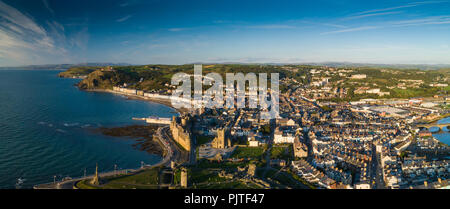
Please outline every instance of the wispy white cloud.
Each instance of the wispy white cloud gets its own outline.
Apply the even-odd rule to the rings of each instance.
[[[378,9],[364,11],[356,13],[349,17],[344,18],[343,20],[347,20],[358,19],[367,17],[378,16],[391,15],[395,14],[402,13],[402,11],[395,11],[398,10],[403,9],[420,6],[423,5],[432,4],[436,4],[445,2],[449,2],[447,1],[422,1],[420,2],[413,2],[403,5]]]
[[[363,27],[347,28],[349,29],[338,30],[326,32],[321,33],[321,35],[334,34],[340,33],[353,32],[359,31],[370,30],[379,28],[381,27],[373,26],[361,26]]]
[[[395,27],[414,26],[427,25],[435,25],[446,24],[450,24],[450,16],[430,16],[432,17],[427,17],[414,19],[397,21],[393,21],[386,24],[388,24]]]
[[[126,1],[125,1],[119,4],[119,7],[125,7],[132,6],[138,4],[142,2],[141,0],[128,0]],[[144,1],[146,2],[150,1],[148,0]]]
[[[321,25],[328,26],[338,28],[349,28],[346,26],[338,24],[325,23]]]
[[[47,10],[53,15],[55,14],[54,10],[50,7],[48,0],[42,0],[43,3]]]
[[[132,15],[128,15],[126,16],[125,16],[116,20],[116,22],[124,22],[132,17]]]
[[[0,1],[0,16],[2,17],[11,23],[17,25],[17,26],[21,26],[35,33],[42,35],[46,35],[45,30],[41,27],[36,24],[32,19],[14,8]]]
[[[125,7],[129,5],[129,2],[125,2],[118,5],[121,7]]]
[[[370,10],[361,12],[358,14],[364,14],[368,13],[381,12],[395,10],[406,8],[415,7],[422,5],[430,4],[434,4],[447,2],[449,1],[423,1],[419,2],[412,2],[407,4],[394,7],[385,8],[381,9]]]
[[[225,20],[214,20],[213,23],[216,24],[220,24],[231,23],[231,21]]]
[[[71,60],[71,57],[68,52],[69,42],[77,42],[88,39],[88,37],[66,37],[65,33],[65,29],[63,25],[53,20],[46,21],[45,24],[40,25],[30,16],[23,13],[0,0],[0,59],[3,60],[0,65],[11,65],[37,63],[41,64],[54,62],[55,60],[67,62]],[[83,46],[79,44],[75,44],[72,46],[80,48]],[[86,34],[86,31],[81,31],[85,34]]]
[[[377,29],[384,28],[403,27],[410,26],[431,25],[446,24],[450,24],[450,16],[433,16],[431,17],[426,17],[420,18],[395,21],[372,22],[371,25],[373,26],[355,26],[351,28],[344,28],[341,30],[334,30],[327,32],[320,33],[322,35],[342,33],[361,31]],[[351,16],[340,19],[341,21],[352,20],[369,17],[391,15],[403,13],[405,11],[395,11],[397,10],[425,5],[430,4],[435,4],[442,3],[450,1],[424,1],[420,2],[414,2],[403,5],[378,9],[364,11],[356,13]],[[335,27],[330,25],[328,26]]]
[[[87,26],[86,28],[85,26],[84,28],[80,30],[71,37],[70,42],[72,45],[73,46],[77,47],[83,50],[86,50],[88,46],[88,44],[90,37]]]
[[[363,18],[367,17],[380,16],[390,15],[402,13],[401,11],[391,11],[393,12],[388,12],[374,13],[364,14],[352,16],[341,19],[343,20],[350,20]]]
[[[221,63],[293,63],[291,64],[304,62],[306,61],[302,59],[297,57],[208,57],[202,62]]]
[[[293,29],[297,28],[296,26],[283,24],[268,24],[266,25],[257,25],[247,26],[247,28],[256,29]]]
[[[341,30],[337,30],[321,33],[321,35],[322,35],[351,32],[359,31],[376,29],[389,28],[393,28],[404,27],[413,26],[434,25],[439,25],[450,24],[450,16],[430,16],[432,17],[427,17],[412,19],[403,20],[395,21],[381,22],[375,23],[373,24],[377,26],[364,26],[345,29]]]
[[[178,32],[188,30],[188,28],[169,28],[168,31],[173,32]]]

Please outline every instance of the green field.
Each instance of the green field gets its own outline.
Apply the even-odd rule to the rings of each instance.
[[[105,179],[101,179],[101,181],[105,181],[99,186],[94,186],[89,184],[89,180],[85,180],[78,182],[76,186],[81,189],[155,189],[159,188],[158,185],[159,179],[159,174],[160,168],[154,168],[152,169],[143,171],[136,174],[128,175],[124,175],[117,177],[110,177]]]
[[[73,67],[66,71],[59,74],[60,77],[64,77],[81,76],[85,76],[95,71],[96,70],[100,69],[100,67]]]
[[[193,168],[205,169],[212,168],[231,169],[235,169],[238,167],[248,166],[249,162],[223,162],[211,161],[211,162],[205,159],[201,160],[199,160],[195,166]]]
[[[200,189],[257,189],[262,187],[251,183],[249,184],[244,183],[238,180],[233,180],[218,176],[218,172],[222,169],[216,168],[203,168],[194,167],[189,169],[188,173],[189,177],[189,183],[191,188]],[[233,168],[234,169],[224,169],[233,172],[237,169]],[[236,167],[241,164],[236,164],[235,163]]]
[[[294,158],[293,157],[293,150],[292,145],[276,145],[278,146],[273,146],[271,150],[271,159],[282,159],[286,160]]]
[[[263,153],[265,152],[265,148],[261,147],[237,147],[236,149],[231,156],[231,158],[235,158],[239,159],[244,158],[258,158],[262,157]]]
[[[261,189],[263,188],[259,186],[252,183],[249,183],[249,184],[239,181],[230,181],[232,182],[227,182],[211,183],[199,185],[194,186],[193,188],[198,189]]]
[[[197,146],[199,146],[210,142],[214,139],[212,137],[202,136],[197,136]]]
[[[217,182],[222,182],[226,180],[225,178],[219,177],[217,171],[216,171],[212,169],[191,169],[189,172],[189,179],[192,184],[198,184],[208,182],[208,183]]]

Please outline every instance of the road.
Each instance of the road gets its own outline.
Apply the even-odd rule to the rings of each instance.
[[[177,162],[175,163],[181,164],[187,161],[186,156],[181,153],[183,152],[168,134],[169,129],[168,125],[157,130],[157,135],[161,142],[163,142],[163,143],[166,148],[166,150],[170,150],[170,160],[167,162],[169,163],[172,161]]]
[[[177,160],[181,154],[174,147],[175,145],[165,131],[169,128],[166,126],[158,128],[156,135],[160,141],[164,148],[166,152],[166,154],[162,160],[158,163],[153,165],[145,165],[139,169],[126,169],[114,171],[106,172],[99,173],[99,177],[103,178],[121,174],[130,174],[137,173],[141,171],[164,165],[170,165],[171,160]],[[36,189],[73,189],[73,187],[77,182],[88,179],[93,179],[94,175],[83,177],[65,180],[53,183],[49,183],[37,185],[32,188]]]
[[[270,126],[271,134],[270,132],[271,137],[269,141],[267,143],[268,147],[266,153],[267,151],[266,157],[265,155],[266,164],[266,168],[262,176],[265,180],[268,171],[271,167],[270,165],[271,155],[271,151],[273,146],[274,134],[274,128],[276,125],[276,121],[272,120],[271,120],[270,124],[271,128]]]
[[[373,159],[375,168],[374,169],[374,178],[375,180],[374,189],[386,189],[385,184],[383,178],[383,176],[381,164],[381,158],[380,154],[379,154],[375,152],[375,158]]]

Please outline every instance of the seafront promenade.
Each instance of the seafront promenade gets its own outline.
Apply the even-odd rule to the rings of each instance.
[[[102,178],[109,177],[117,175],[128,175],[133,174],[149,169],[160,166],[169,165],[171,161],[181,162],[183,161],[183,157],[179,150],[177,149],[177,145],[172,141],[166,132],[169,126],[164,126],[157,129],[156,135],[164,149],[166,154],[162,160],[158,163],[153,165],[144,165],[138,169],[125,169],[105,172],[99,173],[99,177]],[[94,90],[88,90],[94,92],[101,92],[117,94],[121,95],[128,96],[133,99],[140,99],[148,101],[153,102],[159,103],[174,108],[171,103],[170,96],[164,97],[160,96],[152,97],[140,95],[133,93],[121,91],[105,89],[98,89]],[[61,181],[54,182],[36,185],[32,188],[37,189],[73,189],[77,182],[88,179],[92,179],[95,175],[90,175],[77,178],[66,179]],[[183,112],[187,110],[181,109],[177,109],[175,108],[178,112]],[[160,123],[160,125],[167,125],[167,123]]]
[[[155,94],[147,94],[149,93],[139,94],[138,95],[137,90],[131,89],[127,89],[132,91],[121,91],[114,87],[113,90],[109,89],[93,89],[87,90],[85,91],[94,92],[98,92],[109,93],[126,96],[130,98],[131,99],[138,99],[161,104],[173,108],[178,112],[181,113],[187,112],[190,110],[183,108],[177,108],[172,105],[172,97],[170,96]],[[189,102],[187,101],[186,101],[181,98],[176,98],[176,100],[181,100],[178,102]]]
[[[145,165],[138,169],[126,169],[113,171],[103,172],[98,174],[100,178],[104,178],[119,175],[128,175],[133,174],[156,167],[169,165],[171,161],[177,160],[179,158],[179,154],[174,146],[176,146],[166,133],[168,127],[166,125],[165,127],[161,127],[157,129],[156,135],[159,140],[163,146],[166,153],[164,157],[160,162],[153,165]],[[70,179],[66,179],[66,180],[48,183],[36,185],[32,188],[37,189],[76,189],[75,185],[77,182],[88,179],[92,179],[95,175],[90,175],[88,176]]]

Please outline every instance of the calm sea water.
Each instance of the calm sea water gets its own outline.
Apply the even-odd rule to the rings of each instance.
[[[128,100],[124,97],[107,93],[84,92],[79,90],[74,86],[79,80],[57,78],[58,71],[40,71],[0,70],[0,188],[30,188],[36,184],[48,182],[52,182],[55,175],[60,179],[67,176],[74,177],[83,176],[85,168],[88,174],[92,174],[95,169],[95,165],[98,161],[100,171],[113,170],[116,163],[119,168],[139,168],[142,160],[148,164],[156,163],[161,157],[136,150],[131,146],[135,141],[121,138],[108,137],[91,131],[95,128],[127,125],[142,122],[132,121],[131,117],[144,117],[151,116],[170,117],[176,114],[173,109],[163,105],[135,100]],[[20,186],[16,185],[19,178],[24,179],[24,183]]]
[[[450,133],[446,132],[445,133],[437,134],[433,134],[434,137],[444,143],[448,145],[450,145]],[[448,117],[439,121],[438,120],[438,124],[446,123],[450,123],[450,117]]]

